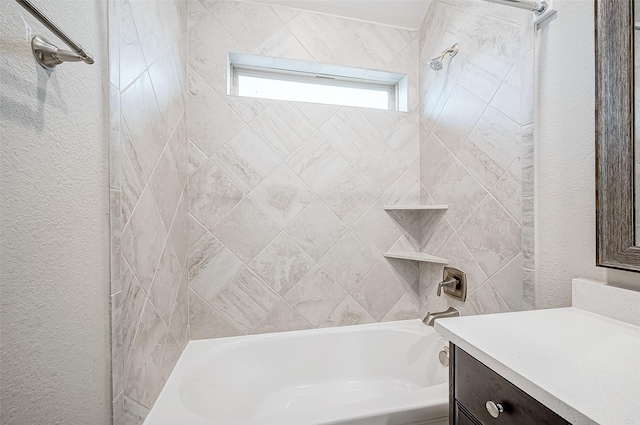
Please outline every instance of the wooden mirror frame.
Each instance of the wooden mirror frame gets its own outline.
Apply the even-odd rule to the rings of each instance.
[[[597,266],[640,272],[640,248],[635,244],[634,165],[634,32],[633,0],[595,0],[595,47],[596,69],[596,180]]]

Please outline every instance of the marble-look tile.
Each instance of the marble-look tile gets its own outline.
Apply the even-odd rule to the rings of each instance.
[[[234,255],[219,241],[209,233],[207,233],[193,245],[189,251],[189,261],[188,278],[190,288],[194,290],[201,296],[207,300],[211,299],[229,283],[239,272],[243,267],[242,262]]]
[[[152,406],[156,400],[162,388],[166,382],[181,353],[181,349],[170,334],[166,326],[149,301],[146,301],[130,354],[125,362],[125,393],[145,406]]]
[[[485,187],[493,187],[521,151],[521,126],[489,105],[477,126],[460,152],[459,159]]]
[[[210,305],[191,290],[189,292],[189,320],[190,336],[191,340],[231,337],[243,335],[243,332],[230,323],[217,311]]]
[[[173,246],[177,257],[182,267],[184,267],[186,261],[188,248],[189,248],[188,236],[189,228],[189,218],[187,202],[187,190],[183,190],[169,234],[169,239]]]
[[[250,122],[251,127],[262,139],[266,141],[278,156],[284,160],[303,144],[303,142],[313,133],[314,128],[299,110],[291,102],[277,102],[272,105]]]
[[[421,126],[421,131],[420,174],[421,184],[426,188],[429,193],[433,194],[446,174],[454,160],[454,156],[437,137],[423,126]]]
[[[351,226],[377,201],[377,195],[361,177],[350,167],[349,167],[339,175],[319,196],[325,205],[347,226]]]
[[[346,168],[348,164],[343,158],[324,137],[321,133],[315,133],[286,161],[289,166],[309,187],[317,195]]]
[[[420,204],[420,184],[418,176],[419,172],[417,174],[411,170],[407,170],[403,175],[399,177],[387,191],[383,193],[380,199],[387,205],[415,205]]]
[[[129,220],[133,211],[146,184],[146,179],[144,171],[137,154],[133,141],[123,120],[122,119],[120,129],[121,135],[122,147],[120,159],[121,169],[122,207],[122,214],[123,224],[126,224]]]
[[[283,295],[290,291],[308,271],[312,268],[315,263],[286,233],[282,232],[261,252],[252,261],[248,266],[255,272],[276,292]]]
[[[151,190],[147,188],[143,193],[133,214],[123,231],[122,238],[122,252],[128,263],[145,290],[150,288],[167,236],[162,220],[151,194]]]
[[[188,330],[189,318],[189,309],[188,298],[189,294],[188,275],[188,271],[185,269],[182,274],[180,281],[179,286],[169,324],[169,330],[182,349],[184,349],[189,340]]]
[[[367,53],[377,67],[382,68],[392,60],[415,36],[414,32],[393,27],[374,24],[363,24],[355,34],[355,38]]]
[[[284,227],[288,224],[315,199],[315,195],[305,184],[286,164],[281,164],[278,168],[260,183],[250,194],[250,198],[258,205],[280,226]]]
[[[378,259],[393,246],[403,234],[401,226],[392,218],[391,214],[383,209],[384,205],[378,201],[372,208],[363,215],[357,223],[352,226],[351,230]],[[376,229],[376,231],[371,230]]]
[[[353,162],[352,167],[370,186],[378,195],[382,195],[407,169],[408,165],[399,157],[391,146],[387,143],[385,139],[380,138],[361,155],[358,159]]]
[[[439,250],[454,231],[453,228],[445,217],[446,213],[433,213],[426,213],[421,215],[420,220],[420,233],[421,237],[420,252],[436,252]]]
[[[524,197],[522,200],[523,205],[522,228],[522,238],[523,260],[523,267],[533,270],[535,270],[535,243],[534,222],[535,214],[534,207],[535,199],[531,197]]]
[[[453,154],[457,154],[465,143],[487,106],[487,103],[463,87],[457,85],[452,91],[445,105],[440,114],[433,130],[438,139],[443,142]]]
[[[342,223],[319,199],[312,203],[286,227],[286,231],[291,238],[297,243],[316,261],[320,259],[338,240],[348,229]]]
[[[413,163],[419,158],[420,152],[420,139],[419,117],[417,113],[405,113],[385,130],[381,134],[379,138],[385,140],[387,144],[391,147],[398,156],[404,166],[408,166]]]
[[[155,0],[151,1],[141,0],[130,0],[131,8],[147,65],[148,66],[155,62],[158,57],[165,51],[167,46],[172,45],[186,31],[187,19],[186,2],[180,1],[175,1]]]
[[[135,334],[146,298],[144,291],[133,273],[129,267],[128,264],[124,263],[122,276],[123,282],[124,306],[123,304],[122,320],[123,326],[122,333],[124,352],[124,357],[127,357],[132,347]]]
[[[211,15],[208,11],[204,6],[200,0],[188,0],[188,27],[189,29],[203,19]]]
[[[252,333],[256,334],[289,331],[309,329],[313,327],[306,319],[284,301],[280,301],[258,326],[253,329]]]
[[[356,21],[308,12],[301,12],[288,22],[287,26],[317,61],[323,61],[334,51],[346,43],[349,39],[362,24]]]
[[[241,259],[247,263],[249,262],[277,236],[280,231],[279,226],[265,214],[250,200],[245,198],[224,218],[215,226],[211,230],[213,234]]]
[[[189,102],[187,106],[188,122],[188,137],[205,155],[211,156],[245,126],[245,122],[227,105],[201,77],[194,72],[189,72]]]
[[[335,280],[339,284],[348,292],[355,288],[377,262],[378,258],[374,256],[368,248],[354,236],[351,232],[347,232],[327,253],[319,262],[323,269],[329,273]]]
[[[225,95],[226,92],[220,94],[222,98],[232,110],[236,113],[247,123],[253,120],[272,104],[276,101],[272,101],[274,100],[235,96],[231,95]]]
[[[191,68],[189,71],[190,76],[196,72],[220,95],[227,94],[228,52],[242,52],[243,50],[240,46],[228,33],[214,17],[207,13],[202,19],[189,30],[189,43],[188,62]]]
[[[162,154],[152,175],[149,181],[150,188],[166,229],[170,229],[182,192],[182,187],[178,178],[177,171],[171,156],[171,151],[167,147]]]
[[[240,271],[225,288],[216,295],[210,302],[220,313],[224,317],[237,328],[245,333],[249,333],[252,329],[260,323],[275,306],[280,299],[258,276],[244,265]]]
[[[124,418],[124,396],[125,398],[123,391],[112,401],[112,425],[125,425]]]
[[[124,399],[124,425],[142,425],[148,414],[150,410],[146,407],[133,400],[129,397],[125,396]]]
[[[522,146],[524,147],[531,146],[531,148],[534,144],[535,134],[535,126],[532,124],[528,124],[522,127]]]
[[[121,91],[128,87],[146,68],[145,58],[142,49],[131,11],[130,4],[128,0],[119,1],[120,13],[119,38],[120,42],[119,51],[120,56],[119,61],[119,87]]]
[[[418,298],[406,292],[384,318],[383,321],[397,321],[404,320],[421,319],[419,309],[419,303]]]
[[[391,126],[392,124],[404,116],[406,113],[398,111],[385,110],[373,109],[362,109],[361,112],[374,128],[380,133],[381,133]]]
[[[491,314],[509,312],[510,310],[491,283],[491,281],[487,281],[477,290],[468,296],[466,303],[461,303],[457,301],[453,300],[452,304],[454,304],[460,311],[463,316],[472,315]]]
[[[333,311],[329,316],[319,327],[330,327],[347,326],[364,324],[375,323],[376,321],[367,311],[350,296],[347,296]]]
[[[280,162],[278,157],[250,128],[246,127],[237,134],[225,145],[214,154],[211,158],[237,185],[247,193],[254,189],[257,185],[275,169]]]
[[[111,296],[111,359],[112,381],[112,388],[111,397],[114,401],[118,395],[122,393],[123,389],[124,359],[124,338],[123,327],[125,294],[122,290]]]
[[[187,170],[189,175],[195,171],[203,164],[207,162],[208,158],[193,142],[189,140],[188,145],[188,159]]]
[[[316,327],[320,325],[341,301],[346,297],[347,293],[319,266],[315,266],[311,271],[301,279],[298,283],[285,297],[286,301],[312,324]]]
[[[282,6],[270,5],[272,10],[281,20],[285,24],[295,17],[299,12],[299,11],[290,7]]]
[[[520,158],[517,158],[496,184],[491,193],[496,199],[513,217],[519,224],[522,219],[522,167]]]
[[[171,243],[167,242],[159,263],[149,294],[150,299],[158,313],[165,323],[170,323],[171,315],[173,311],[175,301],[180,285],[182,274],[182,268]]]
[[[532,310],[536,308],[535,281],[535,271],[526,268],[522,270],[523,274],[523,291],[522,310]]]
[[[523,278],[522,257],[521,253],[495,274],[491,278],[491,282],[511,311],[515,311],[522,310],[523,304]]]
[[[521,124],[530,124],[534,122],[535,102],[535,54],[532,50],[522,56],[521,73],[520,87],[521,89],[520,96]],[[533,36],[528,34],[526,38],[533,38]]]
[[[188,216],[188,220],[187,227],[188,225],[187,236],[188,236],[187,240],[189,248],[205,234],[209,231],[190,214]]]
[[[188,168],[189,164],[188,153],[187,122],[186,114],[183,114],[168,142],[168,147],[171,153],[171,158],[174,164],[181,188],[184,188],[186,183],[189,172]]]
[[[421,92],[420,97],[422,100],[420,108],[421,112],[420,122],[429,130],[433,128],[451,92],[457,84],[454,78],[450,78],[444,73],[438,73],[434,72],[427,66],[425,66],[421,78]]]
[[[522,181],[522,196],[527,197],[532,197],[535,195],[534,176],[534,163],[535,159],[534,152],[534,147],[530,145],[531,146],[523,146],[522,151],[521,165]]]
[[[403,286],[389,270],[379,262],[354,290],[350,295],[377,321],[381,321],[389,312],[405,293]]]
[[[514,24],[519,25],[523,24],[526,20],[530,20],[530,14],[525,10],[510,7],[506,7],[503,5],[496,5],[490,15],[496,18],[508,21]]]
[[[114,294],[122,290],[121,276],[122,268],[121,254],[122,250],[121,243],[123,223],[121,201],[123,193],[119,190],[109,190],[110,197],[109,206],[110,212],[109,216],[110,224],[110,293]]]
[[[327,140],[346,160],[350,162],[354,160],[372,143],[379,133],[369,122],[359,110],[355,108],[342,108],[327,121],[319,130]]]
[[[185,35],[175,44],[150,66],[148,70],[161,113],[165,122],[168,131],[171,133],[184,113],[187,100],[187,37]]]
[[[319,128],[331,118],[340,108],[339,106],[333,105],[313,103],[308,103],[298,102],[294,104],[316,128]]]
[[[122,122],[120,102],[120,92],[114,84],[109,84],[108,87],[109,92],[108,97],[109,113],[108,117],[109,129],[109,185],[110,189],[121,189],[122,185],[122,160],[123,150],[122,140],[123,136],[121,130]],[[109,0],[114,3],[117,0]]]
[[[487,52],[480,49],[477,49],[472,52],[461,73],[458,80],[458,84],[464,87],[486,102],[490,102],[511,68],[512,63],[505,62]]]
[[[521,227],[504,209],[493,197],[488,196],[478,207],[471,217],[459,230],[459,235],[487,276],[491,276],[522,251],[522,242]]]
[[[420,314],[421,318],[425,318],[428,312],[443,311],[447,309],[450,306],[449,297],[441,296],[437,296],[437,291],[438,283],[442,281],[444,265],[425,263],[420,265],[420,289],[419,293],[420,305]]]
[[[151,175],[157,161],[161,154],[168,139],[166,128],[159,109],[149,75],[146,71],[121,95],[121,108],[123,116],[137,152],[144,171],[147,176]]]
[[[446,241],[438,251],[434,251],[434,255],[444,258],[449,260],[449,266],[459,269],[465,272],[467,277],[467,292],[470,293],[477,289],[487,280],[487,276],[480,267],[468,249],[457,234],[453,233]]]
[[[519,124],[523,124],[523,117],[521,108],[522,104],[521,99],[522,69],[523,63],[521,58],[518,58],[496,92],[491,101],[491,105]],[[531,75],[532,79],[533,84],[533,75]]]
[[[209,161],[191,175],[189,179],[189,205],[188,210],[197,220],[209,229],[213,228],[219,220],[232,210],[244,197],[243,192],[215,165]]]
[[[310,62],[314,60],[310,53],[309,53],[288,28],[283,27],[270,37],[262,42],[259,46],[252,50],[252,53],[262,56],[278,58],[282,58],[298,60]]]
[[[477,180],[456,160],[447,173],[443,177],[439,186],[433,194],[434,200],[439,204],[448,205],[449,209],[445,215],[455,230],[459,228],[471,214],[485,196],[487,192]]]
[[[242,46],[245,51],[251,51],[261,44],[262,41],[267,39],[283,26],[282,22],[268,5],[249,3],[245,3],[234,1],[208,0],[203,0],[202,3],[209,11],[222,25],[233,38]]]

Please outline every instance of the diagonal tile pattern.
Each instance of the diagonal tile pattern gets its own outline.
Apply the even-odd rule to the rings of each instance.
[[[122,1],[120,65],[122,151],[120,155],[122,203],[122,327],[124,403],[150,409],[187,340],[417,318],[427,308],[447,302],[436,298],[434,284],[441,276],[442,268],[384,259],[386,250],[425,249],[468,271],[472,287],[465,315],[517,308],[521,291],[511,285],[521,263],[534,268],[531,254],[522,255],[521,222],[524,216],[531,234],[531,191],[522,215],[522,178],[530,179],[531,147],[522,156],[524,118],[531,109],[522,98],[532,89],[520,85],[532,52],[521,52],[521,26],[513,16],[486,16],[446,0],[433,0],[421,31],[409,31],[281,7],[233,1]],[[227,94],[227,52],[246,52],[285,59],[308,60],[408,74],[408,113],[235,97]],[[382,210],[386,204],[448,203],[446,218],[396,214]],[[448,68],[436,74],[422,64],[456,40],[465,46]]]

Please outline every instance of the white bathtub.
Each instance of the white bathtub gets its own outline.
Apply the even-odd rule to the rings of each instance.
[[[448,370],[438,362],[438,353],[449,342],[419,320],[406,321],[199,341],[189,343],[144,424],[150,425],[288,425],[335,424],[363,425],[448,424]]]

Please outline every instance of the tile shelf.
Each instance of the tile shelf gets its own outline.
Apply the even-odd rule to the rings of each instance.
[[[407,260],[430,263],[443,264],[445,265],[448,264],[448,260],[431,255],[419,252],[388,252],[384,254],[384,257],[389,258]]]
[[[446,205],[398,205],[396,206],[384,206],[384,210],[389,211],[446,211],[449,207]]]

